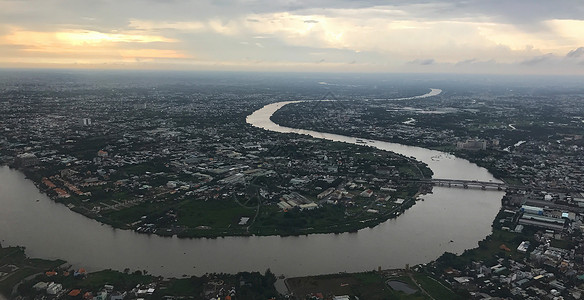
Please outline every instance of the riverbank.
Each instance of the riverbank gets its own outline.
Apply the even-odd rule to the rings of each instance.
[[[81,270],[77,272],[70,267],[60,268],[62,260],[53,265],[42,265],[46,268],[37,270],[38,275],[30,276],[18,282],[22,285],[13,295],[26,295],[43,294],[44,290],[34,292],[32,286],[40,282],[54,282],[62,285],[62,292],[66,294],[71,292],[90,293],[97,295],[109,285],[116,288],[108,293],[140,293],[139,291],[152,290],[152,296],[195,296],[208,291],[216,291],[220,288],[226,291],[235,290],[237,295],[244,295],[282,299],[284,294],[294,295],[291,299],[304,299],[308,295],[331,297],[335,295],[344,295],[355,296],[366,299],[383,299],[396,297],[400,299],[468,299],[468,292],[460,287],[456,288],[442,278],[449,268],[463,269],[474,261],[489,262],[496,263],[496,259],[502,256],[510,258],[522,258],[526,255],[514,250],[505,250],[499,245],[504,244],[515,250],[518,241],[531,238],[530,232],[517,235],[497,229],[476,247],[465,251],[463,255],[457,256],[447,253],[441,256],[438,260],[402,269],[383,269],[379,268],[375,271],[351,273],[342,272],[334,274],[285,278],[286,291],[275,291],[276,276],[268,270],[263,274],[255,272],[242,272],[235,274],[208,274],[204,276],[178,279],[174,278],[165,279],[150,275],[146,271],[126,269],[122,272],[110,270],[102,270],[85,274]],[[6,263],[5,257],[16,257],[5,253],[13,250],[24,255],[24,248],[0,248],[0,263]],[[505,218],[503,213],[492,224],[498,224],[499,219]],[[247,282],[242,287],[241,280]],[[138,285],[141,289],[132,289]]]
[[[329,299],[334,296],[345,295],[362,299],[380,300],[383,299],[437,299],[444,300],[465,299],[465,297],[458,294],[439,281],[435,278],[416,267],[416,270],[410,269],[396,269],[380,270],[358,273],[344,273],[292,278],[285,279],[290,293],[294,295],[297,299],[307,299],[312,296],[318,296],[322,295],[325,299]]]
[[[25,254],[25,249],[21,247],[2,247],[0,244],[0,297],[4,296],[8,298],[13,298],[12,296],[15,288],[20,282],[37,274],[43,273],[48,270],[56,268],[64,264],[66,261],[58,260],[50,260],[30,258]]]
[[[360,230],[356,233],[320,234],[285,237],[270,236],[232,237],[213,239],[183,239],[142,234],[126,230],[116,230],[73,212],[63,205],[57,204],[38,192],[30,180],[26,180],[21,172],[0,167],[0,182],[3,192],[0,197],[3,208],[0,212],[0,219],[4,223],[0,228],[0,233],[5,245],[24,245],[32,256],[55,259],[63,257],[73,265],[93,270],[111,269],[120,270],[126,268],[147,270],[152,274],[167,276],[200,275],[209,272],[235,273],[245,270],[261,271],[270,268],[279,275],[296,276],[332,273],[342,271],[359,271],[373,269],[380,265],[384,268],[402,267],[406,262],[411,265],[428,262],[446,252],[461,253],[466,249],[475,248],[477,243],[490,233],[490,226],[499,206],[502,193],[489,191],[440,188],[434,188],[433,194],[423,195],[424,201],[419,201],[399,217],[374,227]],[[472,169],[460,169],[466,174],[472,174]],[[344,251],[323,251],[323,249],[344,249]],[[111,252],[112,246],[117,249],[114,256]]]
[[[86,267],[91,270],[115,269],[122,270],[126,268],[146,270],[150,273],[169,277],[216,272],[235,273],[245,270],[262,271],[270,267],[277,275],[296,276],[337,273],[341,271],[356,272],[375,269],[379,266],[385,269],[430,262],[445,252],[460,253],[475,246],[491,232],[491,223],[499,209],[502,192],[456,189],[435,187],[432,194],[427,195],[399,217],[370,228],[361,229],[357,233],[317,234],[286,237],[269,236],[229,237],[214,239],[182,239],[141,234],[126,230],[116,230],[73,212],[65,206],[56,204],[38,191],[21,173],[0,167],[0,183],[4,192],[0,196],[4,209],[0,211],[0,218],[7,226],[0,226],[0,235],[10,245],[25,245],[33,256],[52,257],[63,257],[73,265]],[[489,181],[494,179],[487,171],[467,161],[451,157],[436,162],[431,159],[441,152],[425,149],[376,141],[368,145],[381,150],[394,152],[425,162],[437,178],[451,178]],[[356,144],[356,138],[280,127],[268,119],[281,103],[265,106],[248,118],[248,122],[254,122],[269,130],[305,134],[322,139]],[[117,250],[114,256],[110,253],[113,246]],[[343,249],[343,251],[330,251],[330,249]],[[70,247],[73,240],[76,247]]]
[[[25,174],[26,178],[33,182],[37,189],[56,203],[62,203],[69,209],[86,217],[117,229],[132,230],[142,234],[184,238],[218,238],[230,236],[300,236],[298,235],[356,232],[361,229],[375,226],[388,220],[397,218],[403,212],[415,204],[421,194],[427,192],[427,188],[416,183],[394,184],[389,192],[381,190],[379,182],[360,183],[360,189],[351,188],[347,191],[343,188],[336,191],[341,197],[329,200],[329,198],[317,199],[316,195],[298,195],[300,201],[304,199],[318,203],[318,208],[304,211],[298,208],[284,210],[277,208],[276,203],[265,203],[251,208],[243,207],[240,202],[228,200],[196,201],[188,199],[179,202],[150,204],[151,208],[135,212],[128,218],[137,218],[141,215],[152,214],[164,210],[174,210],[179,214],[187,207],[202,203],[196,207],[196,211],[205,211],[207,216],[211,216],[215,219],[229,219],[223,226],[172,226],[165,229],[121,222],[106,215],[66,201],[44,186],[47,178],[42,178],[31,168],[21,168],[16,170]],[[429,169],[414,162],[407,166],[400,166],[401,173],[407,171],[408,176],[427,176],[432,173]],[[238,225],[240,216],[256,215],[251,224],[244,226]],[[368,190],[370,186],[376,190],[369,195],[363,196],[363,191]],[[340,175],[338,182],[351,182]],[[387,167],[391,161],[387,161],[383,166]],[[380,174],[376,175],[380,178],[385,178]]]
[[[275,288],[276,276],[267,269],[264,273],[254,272],[242,272],[235,274],[206,274],[200,277],[194,276],[187,278],[164,278],[151,275],[145,270],[134,270],[126,269],[122,272],[111,270],[101,270],[93,272],[88,272],[83,268],[73,269],[61,260],[52,261],[28,258],[23,248],[17,247],[0,248],[0,299],[8,298],[12,299],[21,297],[34,298],[53,294],[57,297],[76,296],[92,297],[101,295],[126,296],[145,297],[160,299],[164,297],[192,297],[197,300],[203,295],[213,295],[219,297],[236,296],[240,299],[281,299]],[[4,272],[7,268],[11,269],[8,273]]]

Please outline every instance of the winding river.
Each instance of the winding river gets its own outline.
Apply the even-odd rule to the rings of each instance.
[[[173,277],[188,275],[199,275],[210,272],[264,271],[267,267],[277,274],[283,274],[289,277],[340,272],[352,272],[385,268],[395,268],[432,261],[446,251],[457,253],[476,247],[478,242],[491,232],[491,224],[500,206],[502,192],[436,187],[433,194],[423,196],[424,201],[420,201],[397,219],[389,220],[373,228],[366,228],[355,233],[335,234],[318,234],[294,237],[230,237],[214,239],[183,239],[140,234],[131,231],[115,229],[71,211],[63,205],[55,203],[38,191],[34,184],[21,173],[6,167],[0,167],[0,242],[4,245],[25,245],[29,256],[45,258],[61,258],[76,266],[82,266],[90,270],[115,269],[147,270],[151,274]],[[438,151],[378,141],[374,141],[370,146],[414,157],[428,164],[437,178],[450,178],[488,181],[495,180],[486,170],[466,161]],[[355,144],[357,138],[283,127],[270,121],[270,116],[277,110],[291,101],[269,104],[250,115],[246,121],[251,125],[278,132],[306,134],[318,138]],[[429,97],[439,94],[440,90],[433,89],[430,93],[415,98]]]

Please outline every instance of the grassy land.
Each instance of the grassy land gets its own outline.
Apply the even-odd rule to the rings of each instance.
[[[139,205],[128,208],[115,211],[111,211],[104,214],[107,222],[115,225],[122,226],[140,220],[141,217],[160,212],[164,211],[165,205],[164,203],[144,203]]]
[[[322,293],[325,297],[333,295],[345,295],[356,296],[362,299],[402,299],[406,300],[429,299],[433,298],[438,300],[447,299],[445,300],[459,299],[458,295],[435,280],[426,274],[422,273],[413,273],[414,282],[407,272],[400,270],[395,270],[385,275],[376,272],[332,274],[328,275],[303,277],[293,278],[287,279],[287,284],[291,292],[301,299],[310,294]],[[392,289],[386,282],[390,280],[401,281],[418,292],[411,294]],[[416,282],[427,292],[430,296],[427,295],[417,288]]]
[[[560,240],[552,239],[550,243],[550,246],[563,249],[574,249],[575,247],[575,243],[571,241],[565,240]]]
[[[188,200],[174,206],[179,215],[177,225],[188,228],[179,235],[186,237],[210,237],[234,235],[298,235],[314,233],[335,233],[356,231],[366,227],[372,227],[394,216],[396,212],[405,210],[416,201],[409,201],[405,204],[400,206],[390,201],[377,204],[374,198],[364,198],[358,196],[354,198],[357,204],[351,208],[340,205],[325,204],[315,210],[301,211],[297,209],[291,209],[285,212],[275,205],[261,205],[256,219],[257,207],[249,207],[230,199],[205,201],[201,200]],[[405,191],[394,193],[393,198],[410,198],[418,189],[412,187],[412,191]],[[250,217],[249,222],[245,225],[238,225],[241,217]],[[370,213],[365,211],[369,208],[376,209],[380,213]],[[134,214],[133,221],[137,220],[141,214]],[[144,210],[144,214],[149,212]]]
[[[356,273],[354,274],[334,274],[328,275],[293,278],[287,279],[287,283],[290,289],[295,295],[301,299],[306,295],[318,293],[322,293],[325,297],[333,295],[353,295],[357,296],[361,299],[385,299],[391,295],[390,289],[385,285],[382,277],[375,273]]]
[[[362,299],[403,299],[407,300],[426,299],[430,299],[420,291],[409,295],[400,291],[393,290],[385,283],[388,279],[381,274],[376,272],[364,272],[366,273],[335,274],[294,278],[287,279],[287,283],[291,291],[301,299],[308,294],[322,293],[325,297],[333,295],[345,295],[356,296]],[[432,291],[432,296],[439,295],[437,296],[447,295],[447,293],[437,287],[432,286],[429,282],[431,280],[423,275],[419,275],[421,279]],[[391,276],[389,279],[401,281],[416,289],[415,283],[406,275],[402,273],[402,275],[396,276]],[[453,298],[436,298],[439,299],[455,299]]]
[[[202,278],[194,277],[192,278],[176,279],[169,281],[165,290],[165,293],[169,295],[181,296],[198,295],[202,293],[203,291],[201,279]]]
[[[520,243],[525,240],[533,240],[531,236],[522,235],[498,229],[493,229],[493,233],[484,240],[478,243],[480,247],[466,251],[462,256],[472,260],[485,260],[495,257],[493,256],[508,257],[518,260],[525,257],[525,253],[521,253],[516,250]],[[504,244],[512,251],[501,250],[500,246]]]
[[[444,268],[451,267],[457,269],[462,269],[473,261],[482,261],[486,264],[494,264],[498,258],[510,258],[521,261],[526,255],[525,253],[519,253],[516,249],[522,241],[530,241],[532,245],[536,244],[532,237],[525,233],[523,234],[518,234],[498,229],[493,229],[493,233],[482,241],[479,242],[479,247],[467,250],[460,256],[450,253],[443,254],[437,261],[438,266]],[[501,249],[502,244],[511,250],[508,251]]]
[[[220,228],[225,229],[238,223],[242,216],[252,217],[255,213],[256,209],[245,208],[239,205],[234,200],[211,200],[207,201],[199,200],[193,200],[191,201],[186,201],[178,207],[178,224],[192,228],[200,226],[208,226],[214,228]]]
[[[5,278],[0,281],[0,294],[4,295],[4,296],[8,297],[12,294],[13,287],[26,278],[37,273],[41,272],[41,270],[28,268],[24,268],[16,271],[12,273]]]
[[[96,290],[103,287],[106,284],[110,284],[119,289],[129,289],[136,286],[138,284],[144,284],[153,281],[154,277],[147,275],[143,275],[140,273],[127,274],[111,270],[104,270],[92,273],[91,273],[83,280],[73,278],[73,276],[70,276],[63,278],[62,283],[65,288],[73,289],[73,288],[85,290]]]
[[[19,283],[24,279],[32,275],[43,272],[47,270],[55,268],[65,262],[61,260],[51,260],[31,259],[25,256],[24,248],[16,247],[7,247],[5,248],[0,248],[0,266],[14,265],[18,268],[12,272],[6,272],[8,274],[0,278],[0,294],[4,295],[8,297],[11,295],[13,287]]]
[[[457,295],[451,290],[442,285],[434,279],[424,274],[415,274],[414,277],[417,283],[427,292],[434,298],[438,300],[446,300],[457,299]]]

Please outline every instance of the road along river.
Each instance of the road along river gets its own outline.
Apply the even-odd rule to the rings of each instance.
[[[294,237],[231,237],[212,239],[182,239],[139,234],[132,231],[115,229],[71,211],[63,205],[55,203],[38,191],[34,184],[20,172],[0,166],[0,241],[3,246],[12,245],[26,246],[28,256],[44,258],[61,258],[76,266],[82,266],[90,270],[115,269],[147,270],[151,274],[166,276],[199,275],[210,272],[264,271],[267,267],[277,274],[292,276],[371,270],[378,268],[395,268],[432,261],[446,251],[457,253],[476,247],[478,242],[491,233],[491,224],[500,206],[503,192],[434,187],[434,194],[426,195],[397,219],[389,220],[373,228],[366,228],[355,233],[333,234],[318,234]],[[486,170],[466,161],[438,151],[378,141],[374,141],[370,146],[414,157],[428,164],[437,178],[467,179],[484,181],[495,180]],[[283,127],[270,121],[270,116],[288,101],[267,105],[249,116],[247,120],[251,125],[279,132],[291,132],[310,135],[319,138],[356,144],[357,138]],[[426,97],[438,94],[440,90],[432,90]]]

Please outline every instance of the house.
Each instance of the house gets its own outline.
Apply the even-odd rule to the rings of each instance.
[[[72,297],[76,297],[80,295],[81,294],[81,290],[79,289],[75,289],[71,290],[68,294],[68,296]]]
[[[373,195],[373,191],[371,189],[367,189],[369,190],[366,190],[360,193],[360,196],[363,197],[369,198]]]

